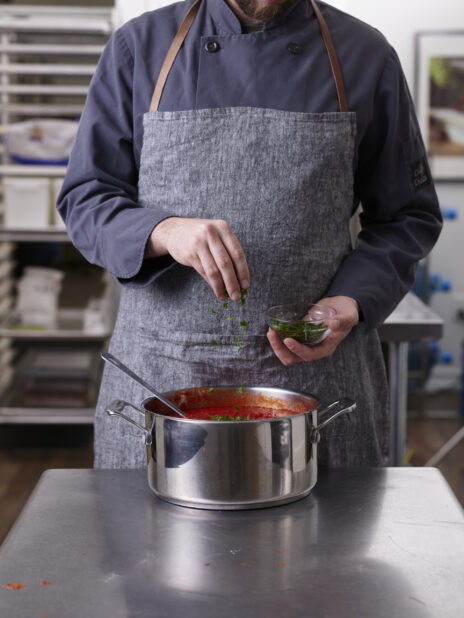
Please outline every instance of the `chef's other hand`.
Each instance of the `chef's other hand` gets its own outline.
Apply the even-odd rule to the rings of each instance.
[[[318,304],[331,306],[337,310],[337,315],[326,323],[331,331],[327,337],[320,343],[314,346],[309,346],[302,344],[291,338],[281,339],[279,335],[274,331],[269,329],[267,337],[275,354],[285,366],[289,366],[299,362],[309,362],[327,357],[333,354],[340,342],[348,335],[351,330],[359,321],[359,305],[354,299],[344,296],[336,296],[322,299],[318,303]]]
[[[153,229],[146,248],[145,257],[154,257],[169,254],[180,264],[194,268],[212,288],[217,298],[225,301],[225,289],[232,300],[239,300],[241,296],[241,288],[247,289],[249,285],[249,270],[244,252],[237,238],[228,223],[223,220],[171,217],[162,221]]]

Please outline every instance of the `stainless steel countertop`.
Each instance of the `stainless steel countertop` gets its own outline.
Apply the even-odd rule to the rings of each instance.
[[[379,335],[382,341],[400,341],[407,342],[425,340],[433,341],[441,338],[443,331],[443,320],[427,305],[414,294],[410,292],[403,299],[392,313],[378,329]]]
[[[0,616],[7,618],[39,618],[46,613],[51,618],[218,618],[307,618],[432,618],[461,618],[464,614],[464,519],[462,510],[440,472],[432,468],[391,468],[323,471],[311,496],[289,505],[254,511],[214,512],[177,507],[158,500],[148,487],[145,471],[54,470],[46,472],[3,546],[0,554]],[[20,591],[1,588],[10,581],[26,584]],[[52,584],[40,585],[46,579]]]

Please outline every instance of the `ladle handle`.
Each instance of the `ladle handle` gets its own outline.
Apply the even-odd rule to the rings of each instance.
[[[186,416],[181,410],[165,397],[154,389],[153,387],[131,370],[111,353],[104,352],[100,355],[105,361],[111,364],[146,389],[169,408],[184,418]]]

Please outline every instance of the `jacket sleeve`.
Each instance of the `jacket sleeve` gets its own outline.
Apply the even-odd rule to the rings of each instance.
[[[429,253],[436,241],[441,229],[442,219],[411,97],[396,53],[392,49],[376,91],[371,121],[360,144],[358,163],[355,175],[355,198],[362,203],[361,228],[354,250],[345,258],[328,291],[327,296],[344,295],[355,298],[359,303],[363,318],[368,328],[378,327],[393,310],[414,283],[417,263]]]
[[[144,260],[145,245],[155,225],[172,214],[159,208],[141,208],[137,202],[138,166],[134,155],[132,93],[134,63],[122,33],[119,29],[113,35],[105,48],[89,87],[88,95],[72,150],[65,180],[57,202],[57,208],[65,223],[72,242],[88,261],[109,270],[124,286],[139,287],[147,285],[173,264],[171,256]]]

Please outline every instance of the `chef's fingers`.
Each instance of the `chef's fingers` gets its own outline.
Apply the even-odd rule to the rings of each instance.
[[[235,271],[240,287],[246,289],[249,287],[250,275],[246,257],[242,247],[239,241],[229,225],[224,221],[219,221],[220,226],[219,229],[225,247],[233,263]]]
[[[200,274],[207,284],[211,287],[211,283],[206,274],[201,261],[199,257],[197,255],[196,257],[192,259],[191,266],[193,268]]]
[[[199,248],[197,253],[199,264],[193,263],[194,268],[199,272],[208,283],[213,290],[214,293],[219,300],[225,300],[224,288],[226,289],[225,281],[214,256],[210,250],[209,246],[206,245],[200,248]]]
[[[228,294],[232,300],[236,301],[240,299],[241,293],[242,281],[247,285],[249,276],[244,253],[235,235],[226,221],[219,220],[215,222],[215,226],[208,230],[207,235],[209,248],[219,270]]]
[[[240,287],[232,260],[229,254],[223,244],[221,239],[219,238],[211,241],[209,247],[222,281],[221,300],[224,296],[224,289],[226,290],[230,298],[235,301],[239,300],[241,295]]]
[[[277,358],[281,361],[283,365],[288,366],[292,365],[299,362],[304,360],[295,354],[285,345],[280,337],[276,332],[271,329],[269,329],[267,333],[267,337],[270,344]]]
[[[301,362],[310,362],[331,356],[335,351],[338,345],[346,336],[346,332],[333,333],[329,334],[325,340],[315,346],[310,346],[300,343],[293,339],[289,338],[281,339],[277,333],[269,329],[267,337],[275,354],[284,365],[289,366]]]
[[[297,356],[303,361],[310,362],[331,356],[335,351],[338,346],[349,333],[354,325],[353,320],[350,316],[338,315],[337,317],[329,321],[328,325],[332,330],[322,342],[313,346],[308,346],[300,343],[293,339],[284,339],[284,345],[289,348],[290,352]]]
[[[283,343],[293,355],[299,358],[299,361],[311,362],[317,360],[327,357],[333,354],[338,344],[343,337],[332,337],[330,335],[320,343],[313,346],[309,346],[301,343],[293,339],[289,338],[284,339]]]

